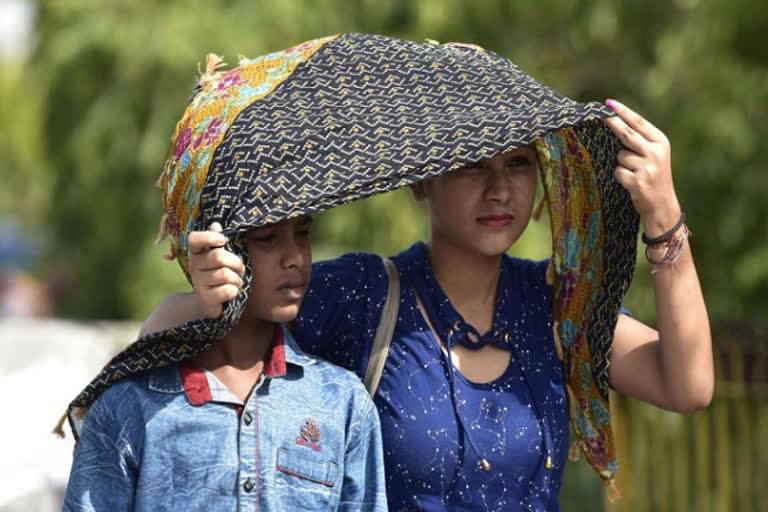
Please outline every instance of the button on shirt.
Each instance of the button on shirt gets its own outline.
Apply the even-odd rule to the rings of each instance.
[[[281,328],[269,360],[248,401],[243,403],[212,373],[185,363],[170,366],[118,382],[102,394],[88,412],[76,450],[63,510],[145,511],[196,510],[217,511],[336,510],[353,511],[386,510],[380,431],[376,410],[359,380],[351,373],[302,353],[288,331]]]

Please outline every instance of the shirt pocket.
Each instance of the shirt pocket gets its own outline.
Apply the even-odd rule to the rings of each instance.
[[[308,453],[301,453],[304,449],[289,449],[280,447],[277,454],[275,477],[275,486],[280,503],[288,506],[292,509],[321,510],[327,506],[335,490],[339,467],[336,462]]]

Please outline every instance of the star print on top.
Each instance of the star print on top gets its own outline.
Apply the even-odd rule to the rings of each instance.
[[[398,321],[375,400],[381,418],[388,500],[391,511],[463,509],[493,511],[512,510],[559,510],[558,499],[568,447],[568,408],[561,366],[555,351],[551,325],[552,292],[545,279],[547,263],[503,257],[493,331],[508,340],[512,358],[503,374],[490,383],[473,383],[453,367],[454,388],[452,392],[446,357],[417,306],[415,288],[421,297],[428,296],[438,307],[444,325],[465,322],[450,303],[432,274],[424,244],[418,243],[392,259],[398,267],[402,286]],[[361,379],[367,367],[371,347],[389,285],[381,258],[371,254],[351,254],[314,265],[312,280],[297,323],[297,336],[306,350],[356,372]],[[487,459],[491,471],[483,471],[478,458]],[[549,453],[552,464],[549,470],[545,461]]]

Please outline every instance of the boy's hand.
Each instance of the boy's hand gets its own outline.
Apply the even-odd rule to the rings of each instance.
[[[215,221],[210,226],[208,231],[199,231],[191,232],[188,238],[190,250],[189,270],[196,297],[207,318],[217,318],[221,315],[224,303],[234,298],[243,284],[242,278],[245,268],[241,259],[237,256],[224,248],[227,241],[226,237],[222,234],[222,226]]]

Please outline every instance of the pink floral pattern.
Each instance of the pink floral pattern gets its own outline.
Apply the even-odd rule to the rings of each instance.
[[[165,169],[157,183],[162,190],[165,209],[165,225],[161,232],[171,236],[171,257],[176,257],[187,274],[188,256],[187,232],[193,228],[200,206],[200,195],[206,180],[212,155],[223,139],[228,128],[244,108],[266,96],[291,75],[296,67],[310,58],[325,44],[338,36],[332,36],[309,41],[285,51],[273,53],[256,59],[242,61],[240,66],[228,71],[218,72],[211,71],[202,78],[195,95],[178,124],[172,140],[172,148]]]
[[[237,68],[223,74],[220,81],[217,83],[216,88],[217,91],[224,91],[228,90],[232,88],[236,88],[244,84],[245,80],[241,76],[241,70]]]
[[[192,140],[192,130],[190,127],[186,127],[179,136],[176,144],[174,149],[173,156],[176,160],[180,159],[185,152],[189,146]]]
[[[210,146],[217,138],[223,125],[223,119],[217,118],[212,120],[204,130],[203,132],[198,135],[193,144],[193,149],[196,150],[203,146]]]

